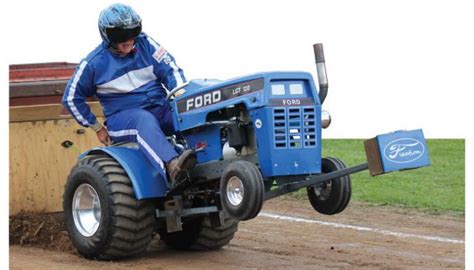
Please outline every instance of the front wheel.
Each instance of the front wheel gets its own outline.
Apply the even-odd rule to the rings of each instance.
[[[155,221],[153,205],[146,201],[140,201],[136,200],[129,178],[118,162],[106,155],[98,155],[85,157],[73,168],[69,176],[65,189],[63,205],[65,221],[69,237],[80,254],[89,259],[112,260],[136,255],[145,250],[151,240]]]
[[[257,166],[249,161],[240,160],[231,163],[225,168],[220,181],[220,193],[223,209],[227,211],[229,215],[239,220],[248,220],[257,216],[262,207],[264,199],[264,185],[262,176]]]
[[[329,215],[333,215],[341,212],[345,209],[349,202],[351,197],[351,179],[349,175],[335,178],[323,183],[313,186],[307,188],[307,192],[308,198],[313,208],[319,213]],[[324,174],[339,170],[346,168],[346,165],[339,159],[331,157],[322,159],[322,173]]]

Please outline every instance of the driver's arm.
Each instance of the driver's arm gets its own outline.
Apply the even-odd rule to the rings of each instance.
[[[146,39],[146,44],[153,59],[154,71],[157,77],[164,85],[170,91],[186,82],[186,78],[185,77],[182,68],[178,67],[173,56],[167,52],[165,48],[152,39],[151,37],[147,36]]]
[[[62,105],[66,108],[79,124],[86,127],[90,127],[94,129],[99,129],[100,125],[95,116],[90,109],[86,102],[86,98],[95,95],[96,90],[93,78],[93,71],[92,69],[86,60],[82,60],[76,68],[75,72],[69,81],[65,89],[62,100]]]

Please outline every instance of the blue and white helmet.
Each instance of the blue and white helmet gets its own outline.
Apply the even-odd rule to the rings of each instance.
[[[140,17],[130,6],[118,3],[106,8],[100,13],[98,25],[101,36],[104,42],[113,47],[118,43],[124,42],[137,37],[141,32],[142,26]]]

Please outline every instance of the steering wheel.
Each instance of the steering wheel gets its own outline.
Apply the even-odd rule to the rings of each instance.
[[[175,96],[176,92],[177,92],[190,84],[190,82],[187,82],[173,89],[168,93],[166,98],[168,101],[173,97]]]

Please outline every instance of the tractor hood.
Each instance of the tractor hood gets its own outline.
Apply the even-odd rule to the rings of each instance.
[[[191,81],[185,88],[186,92],[170,103],[175,112],[175,127],[177,131],[182,131],[196,127],[201,126],[207,122],[207,115],[218,110],[238,104],[243,104],[249,110],[265,106],[284,106],[285,104],[294,102],[304,104],[320,104],[315,85],[311,74],[304,72],[264,72],[231,79],[225,81],[200,79]]]

